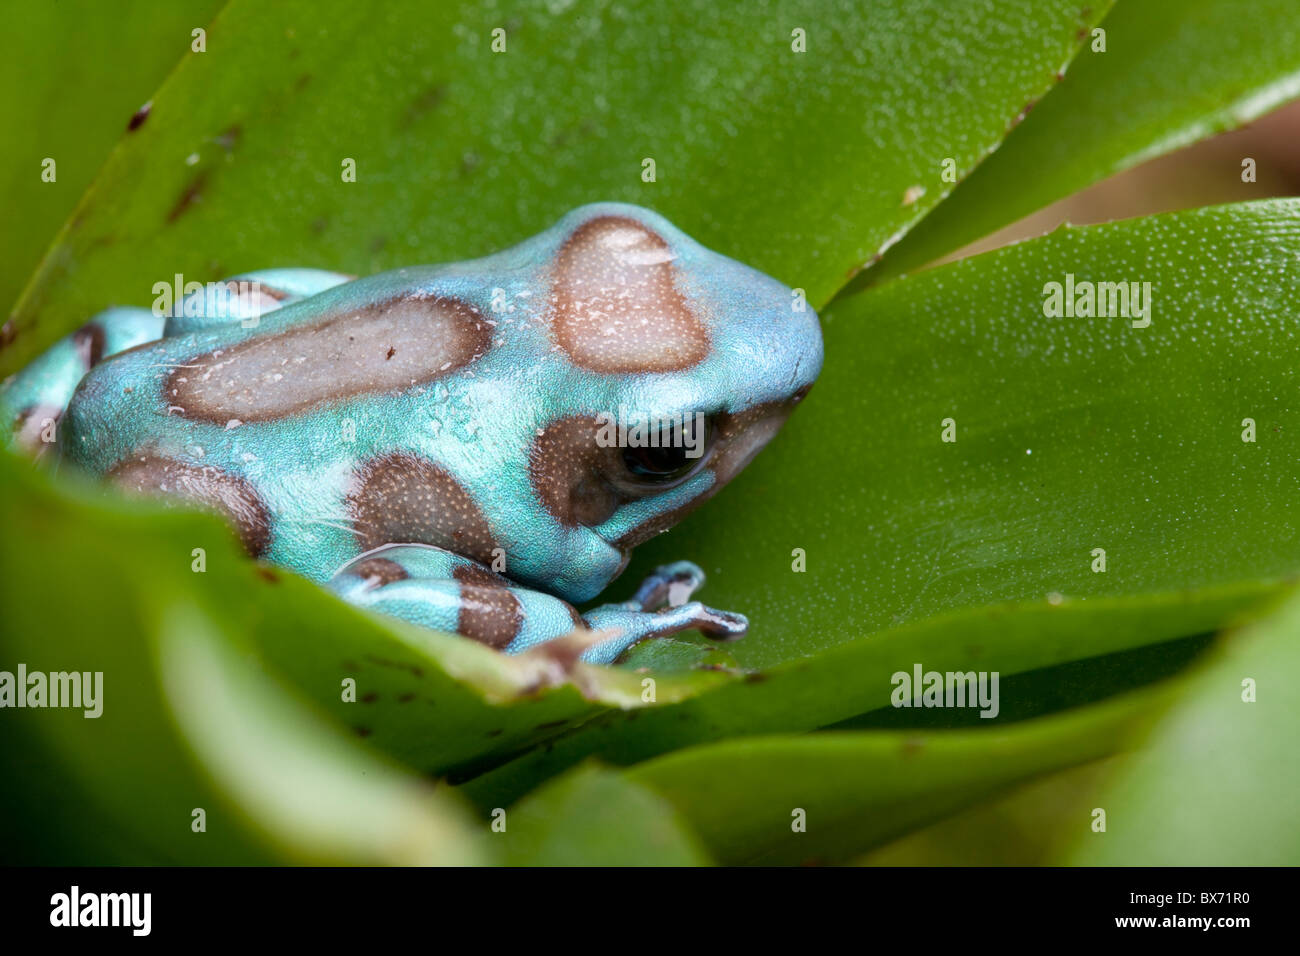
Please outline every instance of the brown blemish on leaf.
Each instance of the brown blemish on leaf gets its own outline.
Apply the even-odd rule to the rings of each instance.
[[[201,199],[202,192],[209,174],[208,170],[203,170],[198,173],[185,188],[173,206],[167,217],[166,222],[170,224],[175,222]]]
[[[421,92],[408,106],[404,113],[400,124],[401,128],[409,127],[424,116],[439,107],[446,97],[447,91],[447,84],[437,84]]]
[[[150,114],[152,106],[152,101],[149,101],[144,104],[133,114],[128,123],[127,128],[127,132],[133,132],[140,128],[148,118]]]
[[[238,123],[233,124],[215,138],[215,142],[228,152],[231,152],[239,143],[242,137],[242,127]]]
[[[1023,117],[1027,117],[1030,112],[1040,102],[1033,98],[1021,107],[1021,112],[1015,114],[1014,120],[1011,120],[1011,130],[1025,122]]]
[[[360,698],[360,702],[365,703],[373,703],[378,700],[378,694],[372,691],[367,693]]]
[[[369,654],[367,654],[365,659],[377,665],[394,669],[408,672],[417,677],[424,677],[424,670],[419,666],[403,662],[388,659]]]
[[[256,570],[258,575],[264,580],[273,585],[277,585],[280,581],[280,577],[273,569],[263,566],[258,566]]]

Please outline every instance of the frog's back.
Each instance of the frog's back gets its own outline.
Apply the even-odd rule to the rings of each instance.
[[[59,448],[70,462],[132,491],[169,494],[213,507],[230,518],[250,552],[322,581],[361,552],[400,535],[423,543],[469,545],[476,558],[491,560],[485,519],[466,530],[464,516],[478,508],[446,472],[466,439],[469,402],[460,391],[475,379],[457,380],[453,373],[476,362],[490,349],[491,325],[474,306],[455,298],[428,294],[386,295],[393,278],[374,277],[294,302],[254,321],[204,322],[201,316],[168,322],[168,335],[103,360],[80,381],[60,427]],[[417,269],[400,278],[417,280]]]

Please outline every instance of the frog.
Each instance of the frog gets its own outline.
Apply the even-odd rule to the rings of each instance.
[[[307,577],[353,605],[518,655],[577,633],[593,635],[579,657],[589,664],[612,664],[637,643],[694,630],[716,641],[736,640],[749,630],[746,615],[706,606],[693,598],[706,581],[702,568],[685,559],[655,568],[628,599],[580,611],[625,571],[635,546],[669,529],[727,485],[773,437],[809,392],[822,367],[820,320],[797,289],[696,242],[656,211],[608,201],[574,208],[546,230],[507,249],[458,263],[400,268],[365,277],[307,267],[252,271],[191,291],[169,308],[117,306],[95,316],[7,381],[0,392],[0,416],[14,445],[48,453],[118,489],[212,510],[227,518],[251,557]]]

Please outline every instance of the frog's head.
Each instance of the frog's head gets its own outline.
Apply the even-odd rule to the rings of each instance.
[[[799,291],[700,245],[657,214],[631,205],[600,204],[576,209],[539,240],[549,242],[550,294],[544,308],[544,324],[564,372],[561,398],[528,450],[530,483],[537,500],[565,531],[553,541],[557,552],[567,552],[549,576],[552,589],[575,602],[593,597],[624,569],[633,546],[666,529],[718,492],[765,446],[810,389],[822,366],[823,348],[818,319]]]

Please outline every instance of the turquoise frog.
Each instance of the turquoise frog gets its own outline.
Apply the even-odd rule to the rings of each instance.
[[[127,490],[176,496],[225,514],[251,554],[320,582],[354,604],[516,653],[583,627],[602,633],[582,657],[607,664],[638,640],[694,629],[720,640],[744,635],[747,619],[688,600],[705,578],[689,561],[658,568],[630,600],[577,613],[625,569],[632,547],[671,526],[734,477],[770,439],[812,386],[822,364],[818,318],[793,291],[769,277],[704,248],[654,212],[624,204],[596,204],[575,209],[548,230],[508,250],[466,263],[401,269],[361,279],[307,268],[267,270],[234,279],[194,293],[170,309],[116,308],[100,314],[11,379],[0,394],[0,408],[18,444],[42,448]]]

